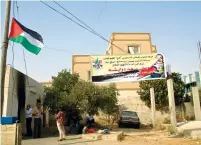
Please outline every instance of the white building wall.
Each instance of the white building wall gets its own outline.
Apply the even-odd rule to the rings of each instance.
[[[18,71],[10,67],[7,67],[6,71],[5,80],[4,99],[3,113],[3,117],[16,116],[18,116],[18,92],[17,88],[18,83],[16,82],[20,81],[17,77]],[[27,76],[25,80],[25,87],[26,85],[25,91],[25,95],[26,99],[25,104],[25,109],[26,109],[26,105],[29,104],[34,108],[36,105],[36,100],[39,98],[43,98],[44,87],[38,82]],[[22,126],[23,132],[25,132],[26,128],[26,117],[25,112],[26,110],[21,110],[21,117],[20,115]],[[33,125],[33,120],[32,122],[32,127]],[[28,83],[27,81],[28,79]]]
[[[3,117],[10,116],[17,116],[18,112],[17,113],[18,103],[17,92],[18,94],[16,87],[17,89],[17,81],[18,81],[17,79],[16,70],[12,69],[9,67],[7,67],[5,75],[5,79],[4,94],[3,113]]]

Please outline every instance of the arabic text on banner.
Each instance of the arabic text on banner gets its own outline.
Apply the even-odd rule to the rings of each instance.
[[[90,56],[91,64],[91,65],[92,82],[109,82],[122,82],[146,80],[158,79],[162,79],[166,78],[165,65],[164,60],[164,56],[161,54],[150,54],[148,55],[117,55],[111,56],[113,55],[97,56]]]

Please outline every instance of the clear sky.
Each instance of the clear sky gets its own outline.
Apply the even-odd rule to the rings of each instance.
[[[201,2],[114,2],[110,1],[106,2],[102,1],[103,2],[58,2],[63,6],[78,17],[95,30],[109,40],[112,32],[146,32],[151,33],[152,39],[152,43],[157,46],[158,52],[165,54],[167,63],[172,65],[172,71],[180,72],[184,75],[191,73],[195,71],[199,70],[199,63],[197,45],[198,40],[201,40]],[[40,2],[26,2],[18,1],[19,11],[19,21],[27,27],[38,32],[43,36],[45,47],[56,49],[63,49],[67,52],[52,50],[45,48],[37,55],[35,55],[25,51],[28,71],[29,76],[39,81],[48,81],[61,70],[65,68],[71,69],[72,65],[72,54],[105,54],[108,44],[108,43],[97,37],[66,19],[44,5]],[[22,46],[18,44],[15,44],[14,49],[15,54],[14,67],[24,73],[26,73],[23,59]],[[5,2],[1,2],[1,30],[3,30],[5,10]],[[12,54],[11,43],[8,49],[7,63],[12,64]],[[52,2],[47,3],[62,11],[62,9]],[[1,31],[1,36],[3,36],[3,31]],[[11,14],[13,15],[12,9]]]

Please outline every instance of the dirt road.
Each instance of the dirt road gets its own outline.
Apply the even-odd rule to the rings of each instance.
[[[169,137],[163,133],[154,133],[152,134],[136,135],[137,136],[132,135],[124,137],[126,138],[122,141],[122,143],[137,145],[201,145],[201,140],[193,140],[181,137]]]
[[[125,133],[126,134],[124,140],[120,141],[122,142],[114,141],[104,141],[102,140],[98,141],[84,140],[79,137],[81,136],[67,136],[67,141],[57,142],[57,137],[50,137],[46,138],[36,139],[23,140],[22,145],[201,145],[201,140],[193,140],[182,137],[170,137],[168,134],[168,132],[160,132],[149,130],[145,130],[123,129],[123,130]]]

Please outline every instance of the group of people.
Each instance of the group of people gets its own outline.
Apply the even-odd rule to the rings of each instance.
[[[79,130],[82,129],[81,133],[87,133],[87,130],[93,127],[93,125],[95,122],[95,121],[93,117],[92,113],[88,113],[90,114],[87,116],[85,120],[84,126],[83,129],[80,123],[81,117],[79,114],[77,114],[75,110],[70,114],[68,114],[68,118],[70,118],[69,131],[68,133],[71,134],[75,134],[79,133]],[[61,141],[66,140],[65,137],[65,130],[64,126],[66,122],[65,118],[66,119],[67,118],[66,115],[65,110],[64,108],[60,108],[57,114],[55,114],[57,127],[59,132],[59,137],[58,141]]]
[[[87,130],[93,127],[93,125],[95,122],[94,117],[93,119],[93,114],[91,113],[90,112],[88,116],[86,116],[84,125],[83,127],[80,123],[81,117],[79,113],[76,113],[76,111],[72,111],[72,113],[67,115],[66,114],[65,109],[61,107],[55,115],[56,123],[59,133],[59,137],[58,141],[61,141],[66,140],[65,137],[65,129],[64,127],[66,123],[66,120],[67,116],[70,120],[69,125],[69,134],[78,134],[80,129],[81,129],[81,133],[87,133]],[[36,106],[33,110],[30,104],[27,105],[26,112],[26,120],[27,136],[32,136],[35,138],[40,138],[41,136],[42,118],[43,113],[41,107],[41,102],[37,102]],[[32,122],[32,118],[34,122],[34,124],[33,135],[32,133],[32,128],[31,126]]]
[[[42,117],[43,113],[41,107],[41,102],[37,102],[36,106],[33,110],[30,104],[27,105],[26,112],[26,124],[27,132],[27,136],[32,136],[32,129],[31,125],[32,123],[32,119],[33,117],[34,124],[33,137],[36,138],[40,138],[41,136],[41,131],[42,121]]]

